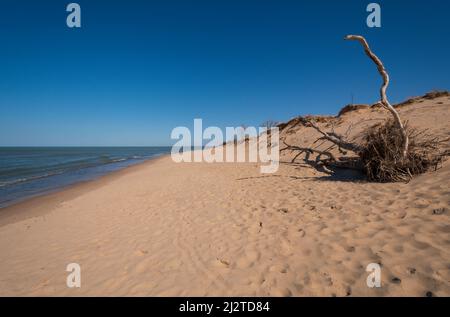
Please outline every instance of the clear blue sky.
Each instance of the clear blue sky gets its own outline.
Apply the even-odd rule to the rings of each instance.
[[[450,2],[442,0],[412,1],[397,0],[378,1],[382,6],[382,29],[369,29],[366,25],[366,5],[372,1],[354,0],[338,1],[190,0],[115,1],[79,0],[82,12],[82,29],[69,29],[66,25],[66,5],[71,1],[53,0],[2,0],[0,7],[0,146],[111,145],[171,145],[170,131],[178,125],[191,126],[194,118],[204,118],[204,124],[217,126],[258,125],[266,119],[285,120],[301,114],[336,114],[343,105],[350,103],[352,93],[356,104],[377,102],[380,79],[373,64],[367,59],[358,43],[344,41],[343,36],[349,33],[364,35],[387,66],[392,79],[389,95],[393,103],[435,89],[450,89]]]

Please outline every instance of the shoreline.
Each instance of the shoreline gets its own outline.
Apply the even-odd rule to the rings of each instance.
[[[161,160],[170,155],[171,154],[163,154],[156,157],[145,160],[118,170],[113,171],[92,179],[85,181],[81,181],[53,190],[17,201],[9,205],[0,208],[0,227],[37,216],[41,216],[49,212],[59,204],[66,200],[75,198],[90,190],[100,187],[113,180],[139,169],[148,164],[152,164],[159,160]]]

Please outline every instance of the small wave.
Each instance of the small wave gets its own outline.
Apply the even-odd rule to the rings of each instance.
[[[99,166],[117,163],[126,161],[135,160],[140,160],[151,157],[158,156],[161,154],[151,155],[147,157],[139,155],[131,155],[127,157],[116,158],[112,158],[107,155],[103,155],[99,156],[100,162],[92,162],[92,159],[77,160],[77,166],[69,166],[73,164],[64,163],[66,164],[60,164],[60,168],[56,171],[43,174],[26,177],[23,177],[6,181],[0,181],[0,188],[16,185],[21,183],[25,183],[40,179],[47,178],[53,176],[62,174],[68,172],[73,172],[78,170],[82,170],[88,168],[94,168]],[[13,171],[17,173],[17,170]]]
[[[132,155],[134,156],[130,156],[125,158],[119,158],[111,160],[111,163],[115,163],[120,162],[131,160],[143,159],[145,157],[137,155]]]
[[[111,161],[113,163],[125,161],[128,159],[126,158],[118,158],[120,159],[115,159]]]
[[[10,181],[6,181],[0,182],[0,188],[18,184],[21,183],[23,183],[35,180],[49,177],[62,174],[65,171],[57,171],[59,172],[47,173],[42,175],[38,175],[27,177],[16,179]]]

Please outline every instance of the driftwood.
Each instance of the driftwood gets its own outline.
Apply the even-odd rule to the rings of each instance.
[[[322,135],[321,139],[325,139],[331,142],[339,147],[339,150],[344,149],[352,151],[356,153],[360,152],[361,151],[361,147],[359,145],[346,141],[343,136],[337,135],[336,133],[332,132],[326,132],[321,129],[320,128],[315,122],[313,119],[307,119],[303,118],[299,122],[303,123],[305,126],[314,128],[317,131]]]
[[[334,155],[330,152],[326,150],[324,151],[312,148],[293,146],[295,145],[290,145],[283,141],[283,142],[286,147],[279,150],[282,151],[288,150],[291,151],[299,151],[296,155],[292,160],[292,162],[296,162],[295,161],[301,154],[305,153],[309,156],[311,154],[318,154],[317,158],[316,159],[316,164],[323,165],[325,165],[330,162],[335,162],[337,161]],[[325,159],[321,159],[322,155],[327,157]]]
[[[380,89],[381,104],[388,110],[390,111],[402,135],[403,139],[402,151],[403,155],[403,159],[406,159],[408,151],[409,143],[409,138],[404,125],[396,109],[392,106],[388,100],[386,93],[388,86],[390,82],[389,76],[382,62],[371,50],[366,40],[363,36],[357,35],[348,35],[344,38],[347,40],[356,40],[360,42],[364,48],[366,55],[375,63],[380,74],[383,79],[383,84]]]

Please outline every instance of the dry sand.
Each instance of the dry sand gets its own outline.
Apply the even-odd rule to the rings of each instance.
[[[59,193],[32,199],[0,211],[0,295],[77,295],[228,296],[317,296],[425,296],[428,291],[437,296],[450,296],[450,164],[446,163],[440,170],[419,176],[408,184],[372,184],[360,180],[349,172],[338,171],[332,175],[313,169],[300,159],[292,165],[288,156],[282,156],[280,170],[274,175],[260,175],[259,165],[254,163],[237,164],[173,163],[169,156],[135,166],[92,182],[75,186]],[[449,137],[449,96],[431,100],[421,100],[401,108],[401,114],[415,126],[431,128],[433,133]],[[369,108],[346,113],[334,122],[336,131],[343,133],[353,121],[352,134],[386,114],[384,110]],[[316,135],[301,127],[287,128],[280,135],[290,143],[310,145]],[[371,289],[366,286],[366,266],[372,262],[380,263],[382,268],[382,287]],[[66,265],[72,262],[81,264],[81,288],[67,288],[66,283]]]

